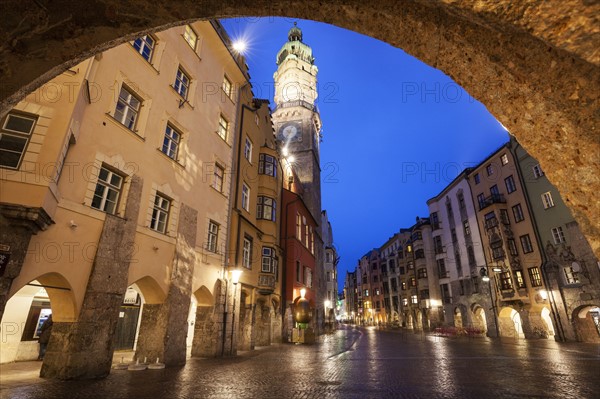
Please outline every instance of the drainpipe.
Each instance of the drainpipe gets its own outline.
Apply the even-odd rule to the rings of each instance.
[[[539,246],[539,251],[542,257],[542,263],[540,266],[542,277],[546,288],[548,292],[548,297],[552,315],[557,329],[559,341],[565,342],[566,340],[560,314],[557,307],[549,277],[546,272],[546,269],[550,263],[544,250],[541,244]],[[516,151],[520,144],[514,139],[514,149],[512,144],[510,149],[515,160],[516,170],[518,176],[525,193],[524,197],[528,208],[528,213],[533,223],[534,234],[538,243],[543,244],[537,227],[536,219],[532,211],[531,203],[529,193],[525,184],[523,183],[524,181],[521,168]],[[562,293],[559,286],[559,291]],[[511,145],[513,141],[511,140]]]

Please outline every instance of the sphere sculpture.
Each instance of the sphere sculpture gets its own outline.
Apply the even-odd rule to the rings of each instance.
[[[307,323],[311,320],[312,316],[312,311],[311,313],[310,305],[308,300],[304,298],[300,298],[296,303],[294,307],[294,318],[295,322],[300,323]]]

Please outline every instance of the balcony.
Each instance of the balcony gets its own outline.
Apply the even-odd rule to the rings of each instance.
[[[258,289],[259,293],[264,295],[268,295],[274,292],[275,288],[275,282],[276,284],[275,276],[271,274],[259,274],[258,279]]]
[[[479,204],[479,209],[480,211],[486,208],[491,205],[498,203],[506,203],[506,201],[503,195],[501,194],[493,194],[480,201]]]

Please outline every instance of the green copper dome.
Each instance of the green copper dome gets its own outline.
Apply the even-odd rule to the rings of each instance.
[[[301,29],[297,27],[297,23],[295,22],[293,27],[288,31],[288,41],[284,43],[277,55],[276,62],[277,65],[281,64],[285,59],[292,55],[311,64],[315,63],[312,55],[312,51],[311,47],[302,42],[302,33]]]

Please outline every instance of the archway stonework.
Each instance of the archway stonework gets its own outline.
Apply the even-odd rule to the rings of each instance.
[[[192,2],[176,0],[166,3],[135,0],[124,2],[105,0],[78,2],[58,0],[44,7],[44,2],[28,2],[8,0],[2,6],[0,58],[0,116],[23,97],[63,71],[86,58],[145,33],[161,30],[180,24],[184,20],[230,17],[247,15],[303,18],[329,23],[379,39],[399,48],[449,75],[471,95],[483,103],[541,164],[550,179],[558,188],[596,253],[600,257],[600,226],[594,221],[600,210],[596,195],[600,188],[600,175],[596,172],[600,159],[600,137],[597,126],[600,98],[600,29],[596,19],[600,12],[600,3],[592,1],[533,2],[526,0],[420,0],[408,1],[384,0],[376,2],[350,0],[342,4],[334,0],[307,0],[303,2],[276,0],[247,2],[240,0],[212,0]]]

